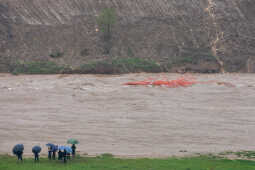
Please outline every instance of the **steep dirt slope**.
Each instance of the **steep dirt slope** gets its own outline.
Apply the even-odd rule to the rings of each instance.
[[[255,1],[251,0],[135,0],[28,0],[1,0],[0,5],[0,24],[1,54],[0,63],[7,62],[6,58],[17,57],[23,60],[48,60],[50,54],[58,52],[64,53],[64,57],[60,59],[56,59],[56,62],[76,66],[80,65],[81,63],[104,58],[109,56],[104,54],[103,44],[100,32],[95,31],[97,30],[96,18],[102,10],[108,7],[115,8],[118,16],[118,21],[114,28],[114,38],[112,42],[111,56],[124,57],[131,56],[151,58],[155,59],[159,62],[164,63],[171,61],[174,57],[178,57],[195,53],[202,56],[208,53],[215,55],[218,62],[213,62],[208,65],[216,65],[221,63],[226,71],[245,71],[254,72],[255,42]],[[203,67],[208,67],[207,63],[197,63]]]

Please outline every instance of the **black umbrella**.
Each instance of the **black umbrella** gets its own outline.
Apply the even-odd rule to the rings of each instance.
[[[41,147],[39,146],[35,146],[32,148],[32,152],[35,153],[40,153],[41,151]]]
[[[17,152],[23,152],[24,148],[24,145],[22,144],[18,144],[14,146],[13,149],[13,154],[17,154]]]

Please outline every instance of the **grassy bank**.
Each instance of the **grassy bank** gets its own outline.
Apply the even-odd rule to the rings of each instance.
[[[12,70],[9,71],[13,73],[14,74],[59,74],[63,73],[74,74],[110,74],[131,73],[144,72],[157,73],[162,71],[162,69],[159,64],[152,60],[139,58],[117,58],[113,59],[108,59],[91,62],[85,64],[81,64],[80,66],[76,68],[72,68],[71,66],[65,65],[67,66],[62,66],[54,62],[50,61],[24,62],[20,62],[16,63]]]
[[[70,71],[70,68],[66,66],[61,66],[53,62],[47,61],[40,61],[38,62],[21,62],[15,63],[15,66],[13,66],[13,70],[11,70],[9,71],[13,74],[59,74],[65,72]]]
[[[200,157],[184,158],[152,159],[124,159],[114,158],[110,156],[103,156],[91,158],[83,157],[78,157],[74,160],[69,161],[66,165],[58,161],[49,161],[45,158],[41,158],[40,163],[35,164],[31,158],[25,159],[23,163],[18,163],[15,157],[4,156],[0,156],[0,170],[255,170],[255,161],[236,160],[232,160],[220,159],[215,157],[201,156]]]
[[[171,62],[159,63],[151,59],[140,58],[134,57],[129,57],[125,58],[110,58],[96,61],[88,62],[74,68],[69,65],[61,65],[56,62],[50,61],[44,61],[18,62],[10,66],[9,72],[16,74],[60,74],[64,73],[69,74],[113,74],[134,73],[145,72],[149,73],[170,72],[173,67],[189,66],[186,69],[191,72],[201,72],[210,73],[218,71],[211,68],[203,68],[199,66],[198,61],[203,60],[198,57],[179,57],[170,59]],[[189,68],[192,64],[197,66],[193,68]],[[212,62],[210,56],[207,62]],[[207,61],[205,57],[204,57],[203,61]]]
[[[83,73],[98,74],[96,73],[102,74],[106,74],[133,73],[142,72],[157,73],[162,71],[162,69],[160,65],[153,60],[138,58],[116,58],[114,59],[108,59],[89,63],[81,65],[78,69],[77,67],[76,72],[79,73]]]

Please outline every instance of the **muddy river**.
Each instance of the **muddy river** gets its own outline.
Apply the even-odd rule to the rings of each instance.
[[[42,145],[44,154],[46,151],[45,143],[52,142],[58,144],[65,144],[68,137],[77,138],[81,143],[76,147],[81,154],[97,155],[103,153],[111,153],[119,156],[156,157],[200,153],[216,153],[224,151],[255,150],[255,75],[249,74],[202,75],[198,74],[191,75],[201,81],[215,80],[233,83],[237,87],[231,87],[216,83],[204,84],[198,84],[185,88],[150,87],[142,86],[138,87],[130,86],[124,86],[123,83],[130,81],[143,80],[149,78],[163,78],[174,79],[182,75],[174,74],[134,74],[105,76],[99,75],[31,75],[12,76],[5,74],[0,74],[0,154],[11,153],[12,147],[18,143],[23,143],[25,147],[25,154],[30,155],[32,145]]]

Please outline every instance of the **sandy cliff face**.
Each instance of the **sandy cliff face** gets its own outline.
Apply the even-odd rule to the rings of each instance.
[[[97,25],[96,18],[104,8],[110,7],[116,9],[118,17],[118,21],[114,28],[113,46],[110,55],[113,56],[123,57],[132,56],[152,58],[160,62],[167,62],[173,58],[189,53],[204,51],[214,54],[218,60],[223,62],[224,68],[228,71],[247,71],[248,68],[255,68],[251,64],[255,57],[255,0],[249,0],[13,0],[12,0],[1,0],[0,5],[0,26],[1,54],[0,63],[4,63],[8,57],[16,57],[23,60],[45,60],[49,59],[49,55],[55,52],[60,52],[64,53],[64,57],[56,61],[60,63],[70,64],[76,66],[83,62],[100,59],[108,56],[103,53],[103,47],[100,32],[96,32]],[[248,70],[251,72],[255,70]]]

